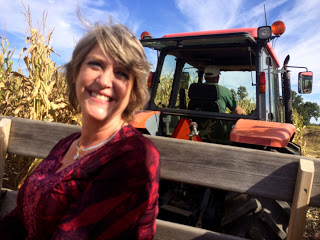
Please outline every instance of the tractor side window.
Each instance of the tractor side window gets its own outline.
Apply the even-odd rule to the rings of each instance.
[[[264,101],[263,102],[263,98],[259,100],[261,101],[260,108],[260,118],[264,120],[270,120],[273,118],[272,113],[272,108],[271,110],[272,105],[270,95],[270,71],[268,54],[267,50],[264,50],[262,53],[262,59],[261,64],[262,62],[261,71],[265,73],[266,83],[266,89],[265,93],[261,93],[265,95]]]
[[[281,120],[280,111],[281,113],[281,107],[279,92],[279,81],[277,68],[276,64],[273,64],[272,69],[271,82],[272,80],[272,91],[271,89],[272,95],[272,102],[273,108],[272,106],[273,112],[273,121],[280,122]]]
[[[279,94],[278,96],[279,89],[279,85],[278,81],[277,70],[275,66],[275,63],[273,63],[267,51],[265,50],[262,55],[264,60],[262,62],[263,71],[266,73],[266,82],[267,80],[266,89],[266,120],[271,121],[280,121],[280,115],[279,113],[280,109],[278,109],[279,103]]]
[[[160,108],[166,108],[169,106],[169,102],[172,89],[173,80],[176,67],[176,57],[175,57],[171,55],[167,55],[165,58],[161,72],[161,73],[157,90],[156,96],[154,100],[155,104]]]
[[[219,79],[219,85],[224,86],[232,92],[233,96],[236,101],[238,106],[245,110],[247,116],[251,114],[256,110],[256,88],[253,82],[256,75],[255,71],[249,72],[251,71],[221,71]],[[226,106],[226,113],[231,113],[231,110]]]

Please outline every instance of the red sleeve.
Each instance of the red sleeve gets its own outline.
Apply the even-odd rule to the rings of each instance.
[[[155,232],[155,222],[158,211],[159,164],[159,153],[153,144],[146,139],[143,143],[137,146],[114,159],[104,167],[101,170],[88,184],[85,190],[79,197],[76,202],[72,204],[66,215],[62,219],[55,232],[52,239],[137,239],[142,240],[153,239]]]

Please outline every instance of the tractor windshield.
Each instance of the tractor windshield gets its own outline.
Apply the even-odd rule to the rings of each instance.
[[[155,105],[160,108],[188,109],[191,110],[189,105],[190,101],[190,97],[201,98],[201,96],[197,96],[189,93],[190,86],[203,83],[204,88],[203,91],[206,91],[206,82],[204,74],[204,67],[194,64],[193,65],[173,55],[169,54],[165,56],[154,101]],[[232,96],[236,102],[236,104],[245,109],[247,115],[255,110],[256,106],[256,92],[255,79],[256,73],[253,71],[242,70],[235,68],[234,71],[231,67],[227,69],[221,69],[218,84],[230,90]],[[235,105],[230,105],[226,103],[219,102],[222,108],[217,112],[224,113],[231,113]],[[220,95],[224,95],[224,88],[220,90]],[[212,111],[205,109],[201,109],[201,111]],[[202,91],[196,93],[202,95]]]

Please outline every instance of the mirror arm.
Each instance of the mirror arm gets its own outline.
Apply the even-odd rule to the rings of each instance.
[[[306,69],[307,73],[308,71],[307,67],[303,67],[293,66],[286,66],[289,68],[302,68]]]
[[[306,69],[307,73],[308,71],[307,67],[292,66],[287,66],[287,68],[302,68]],[[283,69],[278,69],[278,73],[290,72],[290,70],[285,70],[282,68]]]

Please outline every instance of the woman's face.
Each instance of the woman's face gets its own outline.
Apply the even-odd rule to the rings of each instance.
[[[128,105],[133,83],[133,76],[131,73],[127,72],[120,66],[115,63],[113,59],[105,56],[100,47],[97,44],[88,54],[81,65],[79,73],[75,80],[77,97],[79,101],[83,118],[87,118],[95,120],[108,122],[112,121],[116,122],[122,120],[122,114]]]

